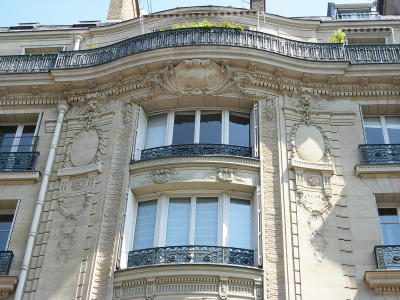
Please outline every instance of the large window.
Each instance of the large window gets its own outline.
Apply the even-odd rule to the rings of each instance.
[[[252,204],[249,199],[232,197],[226,193],[216,195],[212,195],[206,194],[202,195],[180,196],[161,195],[158,199],[147,199],[137,202],[136,219],[133,223],[134,227],[134,233],[133,250],[157,247],[194,245],[207,246],[221,246],[248,249],[253,249],[252,226]]]
[[[250,147],[250,114],[242,112],[235,112],[227,110],[198,110],[178,111],[172,111],[165,113],[150,115],[147,120],[147,127],[145,136],[144,149],[158,147],[168,145],[195,144],[226,144]]]
[[[400,116],[385,116],[382,115],[378,116],[364,116],[364,125],[366,141],[367,144],[400,144]]]

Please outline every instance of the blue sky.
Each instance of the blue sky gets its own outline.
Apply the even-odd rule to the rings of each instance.
[[[43,25],[71,25],[78,21],[91,20],[97,20],[106,21],[108,10],[110,0],[0,0],[0,27],[8,27],[18,23],[29,22],[39,22]],[[326,14],[328,0],[266,0],[266,12],[288,17],[297,16],[325,16]],[[242,7],[242,0],[171,0],[167,1],[163,0],[151,0],[152,12],[160,11],[178,7],[207,5]],[[148,0],[140,0],[145,10],[148,11]],[[249,9],[249,0],[245,0],[244,7]]]

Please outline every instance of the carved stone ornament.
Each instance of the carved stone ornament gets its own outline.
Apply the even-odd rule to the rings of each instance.
[[[322,99],[320,95],[314,94],[311,88],[301,87],[296,91],[291,93],[286,94],[285,101],[287,106],[297,107],[310,110],[326,110],[328,105],[326,99]]]
[[[93,195],[96,175],[91,175],[85,178],[70,180],[69,177],[62,179],[60,183],[58,202],[59,205],[57,210],[61,215],[62,217],[60,229],[60,240],[58,243],[59,253],[57,257],[57,263],[63,267],[70,259],[70,253],[77,242],[76,236],[79,228],[82,224],[82,218],[84,213],[88,206]]]
[[[8,91],[7,87],[0,87],[0,96],[7,96],[8,92]]]
[[[226,182],[230,183],[234,181],[236,176],[237,171],[229,168],[218,168],[217,170],[216,168],[217,174],[217,179],[222,182]]]
[[[171,175],[175,174],[175,170],[173,169],[161,169],[159,170],[155,170],[152,174],[153,178],[153,182],[157,184],[163,184],[169,182],[171,179]]]
[[[40,93],[40,87],[38,86],[32,86],[32,93],[37,95],[38,94]]]
[[[221,67],[214,62],[208,59],[195,59],[191,60],[185,60],[181,62],[165,76],[165,84],[172,90],[182,94],[199,95],[219,90],[225,85],[229,77],[229,72],[224,72]]]

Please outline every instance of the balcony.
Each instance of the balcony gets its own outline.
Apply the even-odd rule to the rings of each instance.
[[[14,256],[12,251],[0,251],[0,276],[7,275],[9,274],[9,272],[13,257]]]
[[[375,246],[374,250],[376,259],[377,267],[379,269],[400,269],[400,245],[392,245],[388,246]]]
[[[400,163],[400,144],[368,144],[364,145],[359,145],[360,152],[361,154],[362,164],[396,164]]]
[[[172,145],[153,148],[147,149],[142,150],[141,155],[141,160],[146,160],[158,158],[178,156],[191,156],[214,155],[223,155],[245,157],[252,157],[252,148],[248,147],[232,145],[220,144],[184,144],[182,145]]]
[[[35,170],[37,160],[39,152],[35,152],[39,136],[31,136],[29,137],[6,137],[0,138],[0,171],[28,171]]]
[[[48,72],[55,69],[67,69],[88,67],[103,64],[117,59],[152,50],[168,48],[202,45],[211,46],[232,46],[259,50],[308,61],[317,61],[348,62],[352,64],[367,63],[400,63],[400,45],[359,45],[355,46],[332,43],[310,43],[291,40],[256,31],[246,30],[242,31],[226,28],[187,28],[183,29],[168,30],[141,35],[104,47],[79,51],[62,51],[57,54],[0,56],[0,74],[33,73]]]
[[[128,268],[143,266],[161,265],[168,264],[223,264],[254,267],[254,251],[245,249],[214,246],[172,246],[170,247],[165,247],[153,248],[131,251],[129,253],[128,264]]]

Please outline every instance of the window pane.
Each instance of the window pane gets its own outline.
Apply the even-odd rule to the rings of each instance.
[[[200,143],[215,144],[221,144],[222,138],[222,113],[219,111],[201,111],[200,132]]]
[[[167,113],[162,113],[164,114],[160,114],[149,116],[147,122],[147,127],[146,132],[145,143],[144,147],[145,149],[163,146],[165,146],[166,127],[167,123]]]
[[[396,245],[400,244],[400,225],[398,224],[381,224],[382,241],[384,245]]]
[[[195,245],[215,246],[217,245],[218,227],[218,197],[198,197],[196,203],[195,240]]]
[[[193,144],[194,142],[195,119],[195,111],[190,111],[186,112],[176,112],[175,115],[174,125],[173,138],[172,144],[176,145],[183,144]]]
[[[381,228],[382,240],[383,244],[387,245],[391,245],[400,244],[400,230],[399,219],[397,213],[397,208],[379,208],[378,210],[380,226]]]
[[[385,118],[386,122],[386,125],[388,133],[389,139],[389,143],[392,144],[400,144],[400,118],[398,117],[387,117]]]
[[[26,125],[23,127],[23,131],[21,136],[17,142],[19,146],[18,147],[18,152],[30,152],[32,149],[33,139],[35,131],[36,126],[34,125]]]
[[[229,112],[229,145],[236,145],[250,147],[250,119],[249,114],[236,112]]]
[[[1,126],[0,129],[0,152],[10,152],[13,144],[17,129],[17,126]]]
[[[8,239],[9,235],[9,231],[0,231],[0,251],[5,251],[6,249]]]
[[[229,246],[238,248],[251,249],[251,216],[250,201],[246,200],[236,199],[232,198],[230,202],[229,242]]]
[[[191,198],[170,198],[169,202],[168,213],[167,229],[166,240],[166,246],[175,246],[188,245],[189,241],[190,214],[191,202]]]
[[[364,118],[364,123],[366,138],[366,142],[369,144],[385,144],[384,139],[380,121],[380,117],[368,117]]]
[[[156,216],[157,204],[157,200],[153,200],[149,201],[145,201],[138,204],[138,209],[136,223],[134,243],[134,250],[141,249],[152,248],[154,243],[154,235]]]
[[[399,223],[399,221],[396,208],[380,208],[378,209],[379,219],[380,223]]]

